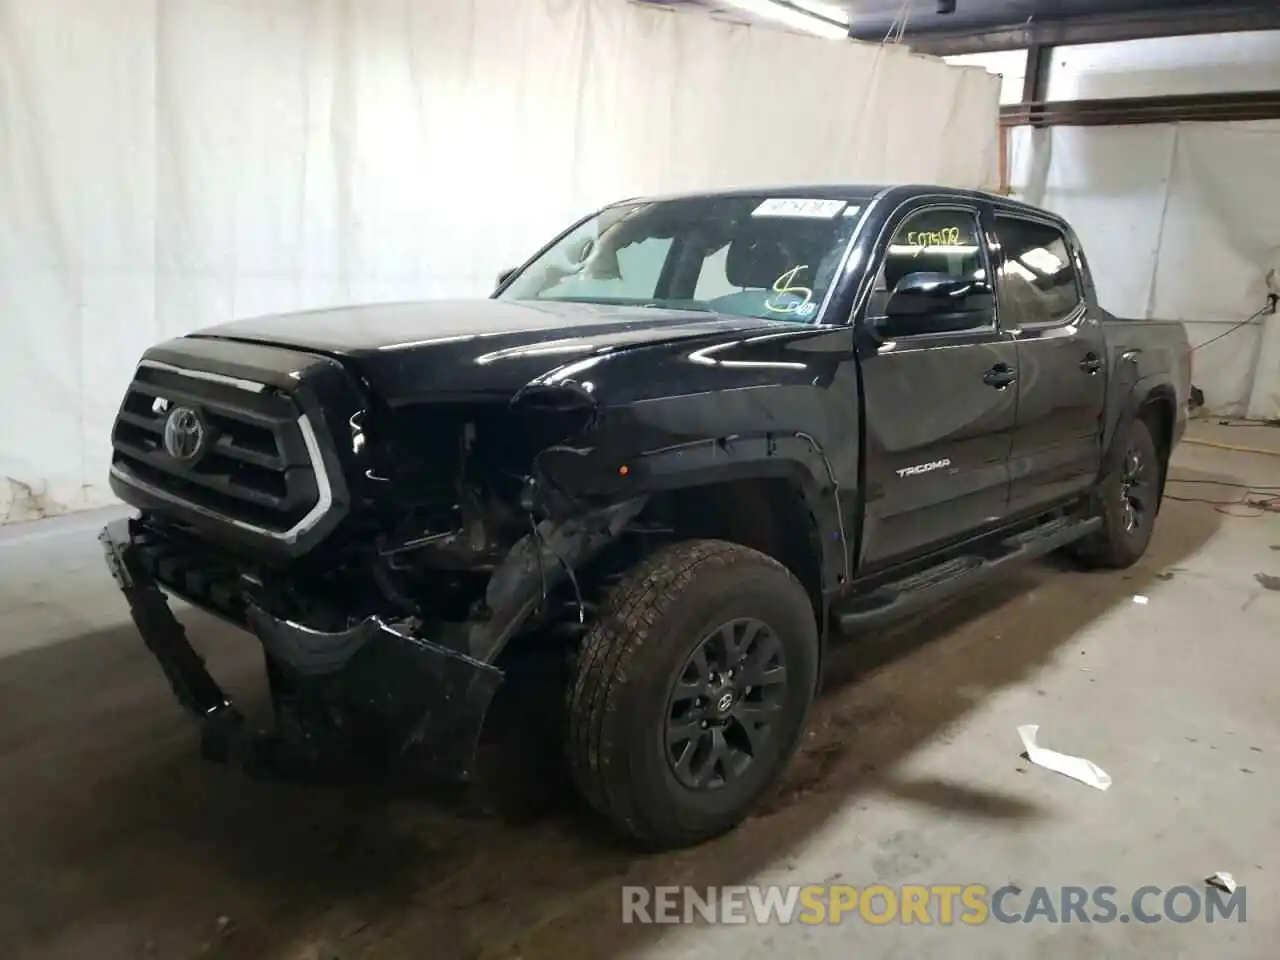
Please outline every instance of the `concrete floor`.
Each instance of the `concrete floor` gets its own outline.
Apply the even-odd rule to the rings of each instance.
[[[608,841],[568,803],[531,822],[512,824],[475,811],[371,790],[325,791],[247,783],[197,761],[195,737],[128,621],[93,539],[100,514],[0,530],[0,943],[23,958],[208,957],[545,957],[576,956],[731,957],[814,956],[921,957],[1274,956],[1280,929],[1276,876],[1280,871],[1280,595],[1262,581],[1280,574],[1280,515],[1237,518],[1203,504],[1169,501],[1145,562],[1125,573],[1084,574],[1042,564],[893,635],[839,646],[805,749],[766,808],[733,835],[680,855],[635,858]],[[666,927],[620,926],[620,885],[784,883],[1112,885],[1121,900],[1142,885],[1197,885],[1213,870],[1230,870],[1247,889],[1246,923],[924,926]],[[1280,459],[1184,444],[1176,456],[1173,477],[1280,485]],[[189,611],[190,633],[234,691],[255,694],[259,664],[250,643],[223,626]],[[1040,724],[1042,745],[1089,757],[1115,778],[1105,794],[1026,763],[1014,729],[1023,722]],[[1195,426],[1193,438],[1280,450],[1280,429]],[[1241,491],[1203,483],[1174,483],[1172,495],[1230,500]]]

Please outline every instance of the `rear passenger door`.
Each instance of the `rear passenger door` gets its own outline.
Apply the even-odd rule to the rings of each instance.
[[[1101,456],[1102,424],[1106,385],[1104,335],[1099,316],[1089,310],[1083,292],[1078,255],[1072,241],[1056,222],[1024,214],[998,213],[995,223],[999,248],[997,292],[1002,322],[1017,343],[1018,411],[1010,462],[1012,511],[1021,512],[1050,506],[1084,492],[1095,480]]]
[[[858,338],[865,418],[865,512],[859,564],[862,574],[928,551],[996,523],[1006,515],[1009,482],[1008,461],[1016,407],[1016,347],[998,327],[984,223],[991,223],[992,210],[985,202],[940,198],[907,204],[891,218],[873,255],[874,283],[859,322]],[[923,281],[954,288],[946,299],[956,300],[893,320],[895,295]]]

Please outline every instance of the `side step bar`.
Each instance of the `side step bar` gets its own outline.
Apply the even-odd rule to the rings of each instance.
[[[998,576],[1017,564],[1040,557],[1096,531],[1103,522],[1097,516],[1085,519],[1062,517],[1007,537],[973,553],[956,557],[896,581],[884,584],[867,593],[849,598],[836,607],[833,613],[836,624],[843,632],[917,613]]]

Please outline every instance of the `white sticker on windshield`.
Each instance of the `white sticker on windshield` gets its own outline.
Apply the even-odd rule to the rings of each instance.
[[[807,198],[770,198],[762,202],[753,212],[753,216],[761,217],[765,216],[828,219],[837,217],[846,206],[846,201],[838,200]]]
[[[861,208],[860,206],[851,204],[844,210],[843,216],[847,218],[856,217],[860,212]]]

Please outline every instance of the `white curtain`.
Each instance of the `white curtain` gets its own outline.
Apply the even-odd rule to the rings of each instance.
[[[1095,128],[1063,127],[1039,130],[1019,129],[1013,139],[1012,177],[1017,195],[1062,213],[1073,221],[1089,254],[1104,307],[1123,315],[1184,322],[1193,347],[1193,382],[1205,391],[1207,409],[1218,415],[1280,420],[1280,316],[1264,316],[1228,334],[1229,329],[1265,307],[1268,292],[1280,293],[1280,122],[1259,121]]]
[[[823,40],[600,0],[0,0],[0,520],[14,520],[112,502],[105,481],[114,411],[139,353],[154,341],[241,316],[346,302],[487,294],[497,270],[522,260],[567,221],[608,200],[644,193],[771,182],[910,180],[990,187],[995,173],[998,81],[977,68],[956,68],[897,49]]]

